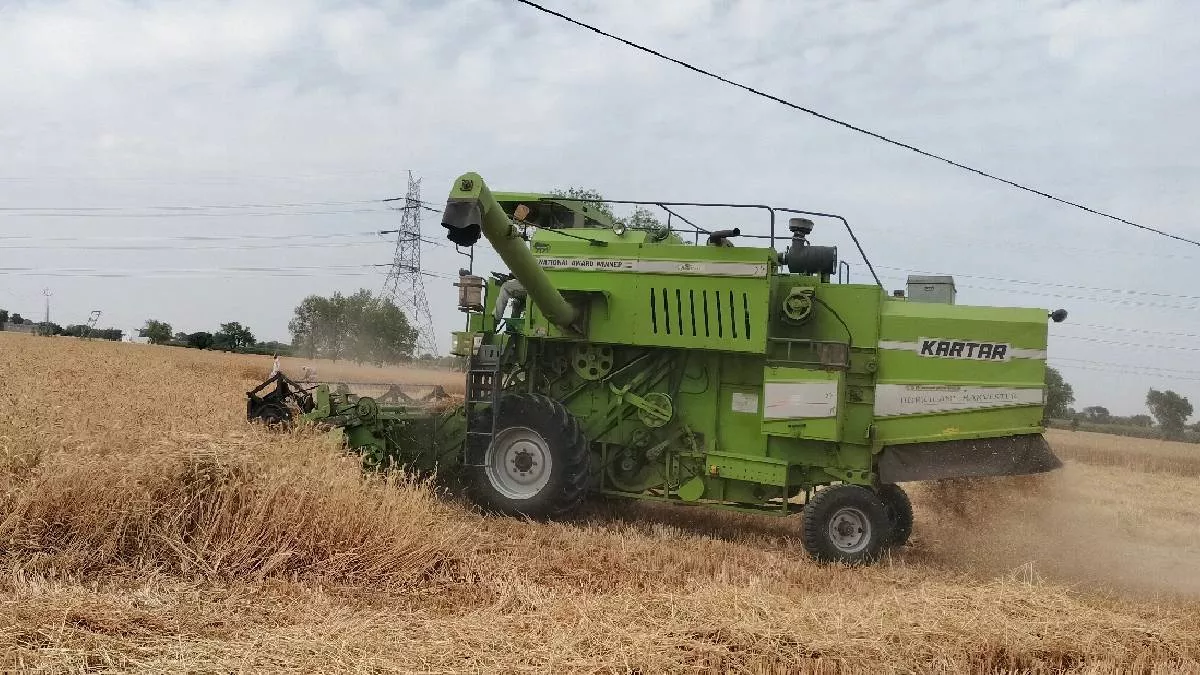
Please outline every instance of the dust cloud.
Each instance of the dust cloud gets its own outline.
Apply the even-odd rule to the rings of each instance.
[[[1063,468],[1049,473],[1030,476],[937,481],[906,486],[914,501],[917,524],[905,559],[950,568],[989,579],[1004,574],[1029,581],[1045,580],[1089,590],[1195,600],[1200,597],[1200,485],[1192,478],[1067,462]]]

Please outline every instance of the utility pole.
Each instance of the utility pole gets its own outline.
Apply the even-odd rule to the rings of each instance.
[[[409,322],[417,331],[417,352],[439,356],[434,337],[431,314],[424,289],[421,261],[421,222],[420,179],[414,179],[409,170],[407,191],[401,207],[393,207],[401,211],[401,224],[398,231],[393,261],[385,279],[381,295],[388,295],[404,313]]]

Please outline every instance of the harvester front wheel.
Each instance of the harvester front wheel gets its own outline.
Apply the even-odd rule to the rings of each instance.
[[[871,490],[856,485],[842,484],[818,490],[804,506],[802,543],[809,555],[819,562],[842,562],[852,564],[870,563],[878,559],[891,538],[891,527],[883,501]]]
[[[536,518],[566,515],[580,505],[586,493],[590,455],[589,448],[578,420],[560,403],[542,394],[512,394],[503,395],[494,436],[480,467],[475,467],[471,490],[471,499],[487,510]]]
[[[907,543],[912,532],[914,521],[913,506],[907,494],[898,484],[882,484],[876,492],[884,504],[892,530],[890,545],[899,547]]]

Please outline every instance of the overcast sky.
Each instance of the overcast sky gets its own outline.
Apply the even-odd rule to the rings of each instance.
[[[299,0],[219,2],[0,1],[0,208],[0,307],[41,318],[44,287],[52,289],[51,319],[65,326],[101,309],[100,324],[132,331],[154,316],[182,331],[213,330],[220,321],[241,320],[261,339],[285,339],[293,308],[306,294],[381,288],[385,264],[393,246],[386,237],[357,234],[398,226],[399,214],[372,200],[403,194],[408,170],[421,179],[424,200],[441,204],[454,176],[475,169],[496,189],[538,191],[573,185],[596,188],[611,198],[766,202],[842,214],[851,221],[888,288],[902,288],[908,271],[956,274],[959,303],[1068,308],[1069,320],[1051,328],[1050,359],[1075,387],[1079,407],[1101,403],[1122,414],[1142,412],[1146,389],[1171,387],[1200,403],[1200,250],[1004,187],[714,82],[507,0],[324,3]],[[1200,10],[1193,2],[842,2],[546,0],[555,9],[820,111],[1138,222],[1199,239],[1200,185],[1200,42],[1193,37]],[[426,277],[440,349],[460,322],[452,278]],[[813,240],[838,245],[857,282],[869,278],[847,237],[831,222],[819,222]],[[432,273],[452,276],[465,261],[450,248],[426,246],[422,263]],[[763,230],[756,218],[737,222],[691,211],[701,224]],[[426,235],[444,242],[436,214],[423,214]],[[1184,368],[1190,380],[1149,374],[1147,368]],[[481,250],[477,270],[501,269],[498,260]]]

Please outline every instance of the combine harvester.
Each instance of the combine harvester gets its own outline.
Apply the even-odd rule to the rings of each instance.
[[[777,214],[838,217],[760,205],[686,204],[757,209],[771,220],[765,246],[732,246],[741,231],[661,228],[634,229],[613,221],[586,201],[526,193],[492,193],[478,174],[468,173],[455,180],[442,221],[451,242],[469,247],[485,236],[510,270],[487,278],[460,272],[459,305],[467,317],[465,330],[454,333],[454,353],[468,359],[465,401],[440,412],[417,400],[391,404],[318,386],[298,405],[301,418],[341,429],[347,445],[373,467],[401,466],[464,477],[472,500],[489,511],[540,518],[571,515],[589,493],[778,515],[803,513],[803,544],[817,561],[870,562],[909,539],[913,523],[911,504],[898,482],[1029,474],[1061,467],[1043,437],[1047,318],[1063,321],[1064,310],[956,305],[950,277],[910,278],[908,292],[891,296],[878,284],[852,284],[835,248],[810,244],[813,220],[791,216],[785,250],[775,250]]]

